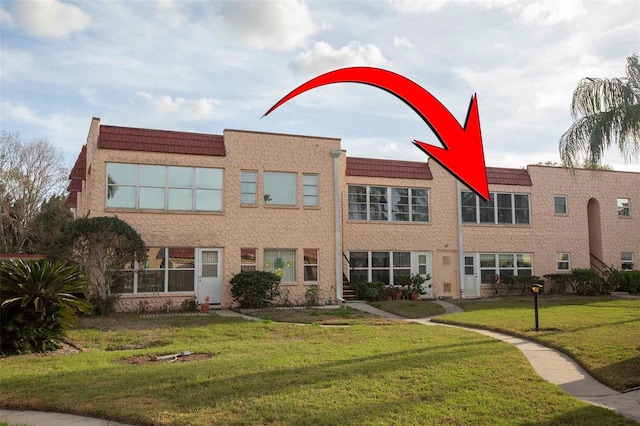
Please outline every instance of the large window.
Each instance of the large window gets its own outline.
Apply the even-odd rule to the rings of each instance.
[[[371,252],[350,252],[350,280],[353,282],[381,282],[387,285],[393,285],[395,279],[399,276],[411,276],[411,252],[402,252],[375,251]],[[418,267],[420,271],[426,270],[426,256],[418,261],[423,261],[424,268]]]
[[[618,198],[617,201],[617,206],[618,216],[621,217],[629,217],[630,215],[630,208],[629,199],[627,198]]]
[[[296,282],[296,250],[270,249],[264,249],[264,271],[272,272],[281,277],[281,282],[286,283],[291,283]]]
[[[148,259],[143,263],[139,263],[125,270],[119,282],[123,293],[160,293],[183,292],[194,292],[195,257],[195,248],[162,248],[154,247],[148,249]]]
[[[408,222],[429,222],[429,191],[425,188],[409,188],[349,185],[348,190],[348,211],[349,219],[354,220]]]
[[[621,255],[621,269],[624,270],[633,270],[634,266],[633,252],[622,252]]]
[[[192,211],[222,211],[222,197],[223,175],[222,169],[130,164],[116,163],[107,163],[107,193],[106,208],[117,208]]]
[[[273,172],[264,172],[264,203],[271,205],[296,205],[297,201],[297,173]]]
[[[532,266],[533,256],[531,253],[480,253],[479,257],[480,262],[481,282],[489,284],[488,275],[499,275],[503,277],[514,276],[531,276],[533,272]]]
[[[462,203],[462,216],[463,222],[470,223],[509,224],[530,224],[529,194],[505,193],[490,193],[490,197],[488,201],[479,198],[471,192],[463,191],[461,195]]]

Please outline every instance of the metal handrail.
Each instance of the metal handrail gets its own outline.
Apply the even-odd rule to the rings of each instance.
[[[349,266],[349,271],[353,273],[360,279],[361,277],[360,271],[356,270],[353,266],[348,258],[344,252],[341,253]],[[358,283],[353,283],[349,280],[347,279],[349,283],[354,289],[357,295],[358,291]]]

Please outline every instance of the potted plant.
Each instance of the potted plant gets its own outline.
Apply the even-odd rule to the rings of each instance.
[[[425,278],[419,274],[415,274],[410,277],[410,282],[408,288],[411,296],[410,296],[412,300],[418,300],[420,296],[426,293],[425,289],[423,288],[423,284],[430,279],[430,275],[428,273]]]
[[[388,285],[390,286],[386,286],[383,290],[383,295],[385,300],[388,301],[394,300],[393,299],[394,295],[396,292],[396,291],[395,287]]]
[[[209,303],[210,299],[209,296],[206,296],[205,299],[205,303],[200,304],[201,311],[206,314],[209,310]]]
[[[411,293],[410,292],[411,278],[410,276],[403,276],[405,275],[401,276],[394,277],[394,284],[401,287],[405,288],[404,291],[407,294]],[[396,290],[397,292],[395,296],[396,299],[402,299],[403,297],[403,289],[401,288],[397,288]]]

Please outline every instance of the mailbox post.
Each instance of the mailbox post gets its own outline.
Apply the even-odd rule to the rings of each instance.
[[[539,331],[539,325],[538,304],[538,294],[540,290],[543,286],[539,284],[534,284],[531,289],[534,295],[534,299],[535,319],[535,328],[536,332]]]

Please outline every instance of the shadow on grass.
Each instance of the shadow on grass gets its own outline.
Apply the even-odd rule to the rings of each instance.
[[[596,406],[590,405],[556,417],[548,421],[525,422],[520,424],[522,426],[564,426],[569,425],[592,426],[602,426],[605,424],[608,426],[615,426],[638,425],[638,422],[622,416],[607,416],[605,420],[602,416],[602,408]]]

